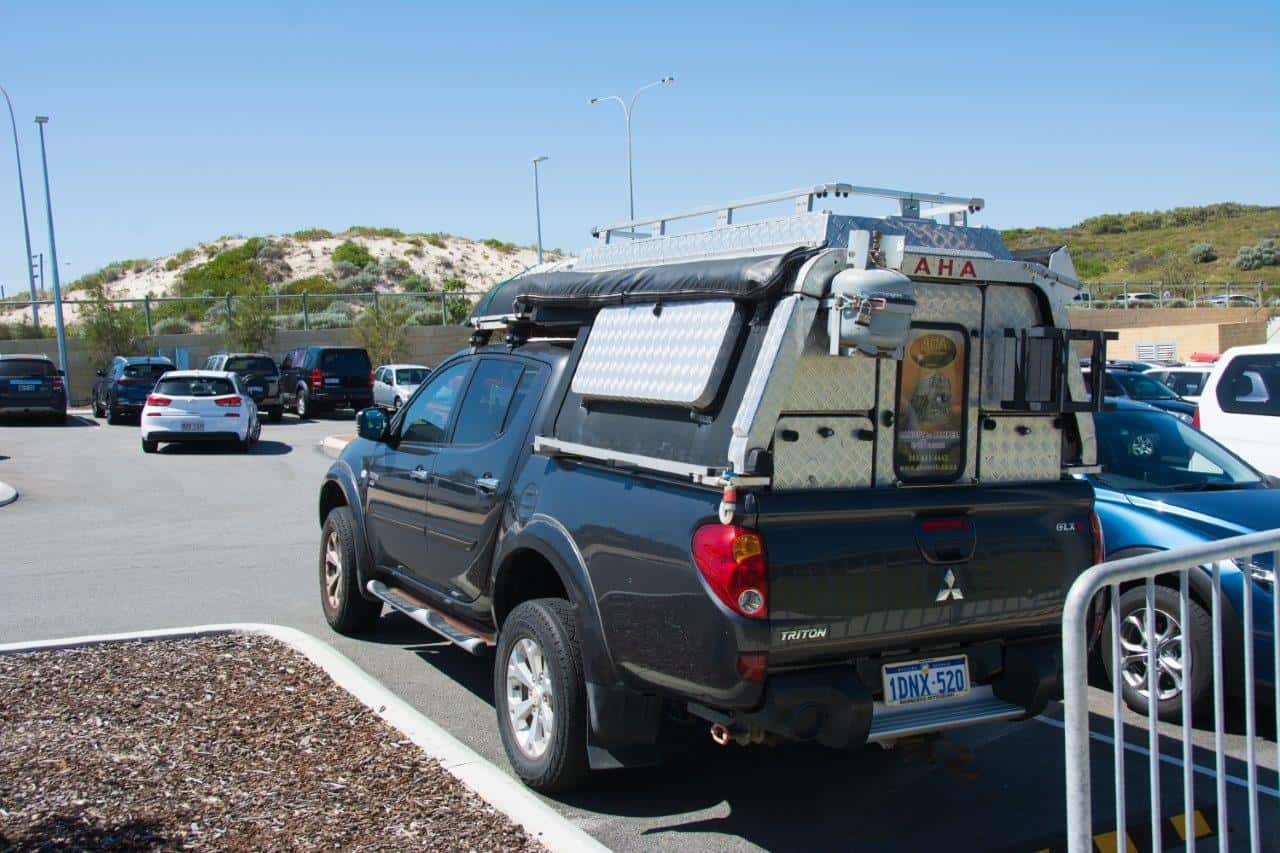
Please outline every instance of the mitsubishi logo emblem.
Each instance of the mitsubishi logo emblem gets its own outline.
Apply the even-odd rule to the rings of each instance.
[[[936,603],[942,603],[951,600],[963,600],[964,596],[962,591],[956,584],[956,578],[952,570],[948,569],[943,579],[945,584],[937,594],[935,600]]]

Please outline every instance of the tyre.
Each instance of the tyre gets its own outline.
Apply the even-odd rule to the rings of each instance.
[[[300,387],[297,392],[295,406],[296,412],[300,420],[306,420],[310,414],[310,406],[306,390]]]
[[[1193,711],[1204,707],[1212,691],[1211,628],[1209,613],[1194,598],[1188,601],[1188,625],[1181,625],[1179,595],[1176,590],[1157,585],[1154,590],[1156,647],[1157,651],[1157,717],[1165,721],[1181,721],[1182,689],[1189,690]],[[1138,585],[1122,593],[1119,600],[1121,673],[1122,694],[1127,705],[1136,712],[1146,714],[1148,705],[1146,608],[1145,585]],[[1110,684],[1113,675],[1110,643],[1106,642],[1101,650],[1105,670]],[[1104,637],[1114,637],[1108,613]],[[1184,667],[1184,647],[1189,647],[1191,667]]]
[[[271,423],[278,423],[282,421],[284,411],[282,406],[276,406],[268,409],[268,416]]]
[[[141,444],[143,452],[149,454],[157,453],[158,448],[158,442],[153,440],[142,439]]]
[[[108,424],[113,425],[119,425],[122,421],[122,415],[112,406],[108,405],[106,415]]]
[[[106,412],[95,394],[93,397],[93,413],[96,418],[100,419],[106,416]]]
[[[537,599],[517,605],[503,624],[496,659],[494,681],[495,708],[504,749],[517,776],[530,788],[545,793],[566,790],[581,782],[587,775],[587,707],[581,659],[572,605],[561,599]]]
[[[381,613],[381,603],[366,600],[358,588],[357,557],[354,515],[348,506],[340,506],[330,512],[323,525],[319,561],[319,577],[322,606],[327,623],[336,631],[346,635],[355,635],[367,632],[373,627]]]
[[[53,424],[64,426],[68,424],[68,416],[66,411],[53,415]]]

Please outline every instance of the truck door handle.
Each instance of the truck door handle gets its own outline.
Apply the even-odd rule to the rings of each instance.
[[[475,486],[481,491],[487,493],[493,493],[498,489],[500,482],[497,478],[489,477],[479,477],[474,482]]]
[[[429,474],[425,468],[419,466],[409,473],[408,475],[410,479],[420,482],[425,482],[428,478]]]

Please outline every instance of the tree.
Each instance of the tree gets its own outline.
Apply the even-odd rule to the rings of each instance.
[[[405,325],[410,313],[402,307],[388,305],[384,300],[373,304],[363,312],[355,322],[354,329],[356,337],[368,352],[374,364],[385,364],[401,360],[407,352]]]
[[[80,334],[84,340],[93,365],[104,368],[115,355],[135,354],[149,349],[145,317],[141,309],[114,304],[108,301],[101,283],[89,286],[89,290],[92,300],[82,308],[80,315]]]
[[[465,293],[468,284],[462,279],[454,277],[445,280],[440,287],[445,291],[446,317],[446,322],[453,324],[463,324],[470,315],[472,308],[471,300]]]
[[[253,292],[235,300],[229,317],[224,318],[222,325],[226,345],[229,350],[250,351],[267,351],[274,341],[277,324],[272,304],[264,289],[258,288]]]

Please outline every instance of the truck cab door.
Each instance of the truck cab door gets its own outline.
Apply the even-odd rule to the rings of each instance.
[[[513,357],[482,357],[470,380],[448,443],[438,450],[428,492],[426,523],[431,557],[428,568],[430,585],[462,600],[473,600],[480,595],[487,581],[494,542],[501,525],[503,510],[509,495],[516,464],[525,445],[531,416],[546,380],[546,371],[536,363]]]
[[[401,417],[392,422],[392,438],[366,461],[366,525],[374,558],[379,566],[397,571],[417,580],[428,582],[432,543],[426,535],[427,492],[432,471],[455,414],[462,390],[473,363],[471,359],[463,359],[434,377],[406,406]]]

